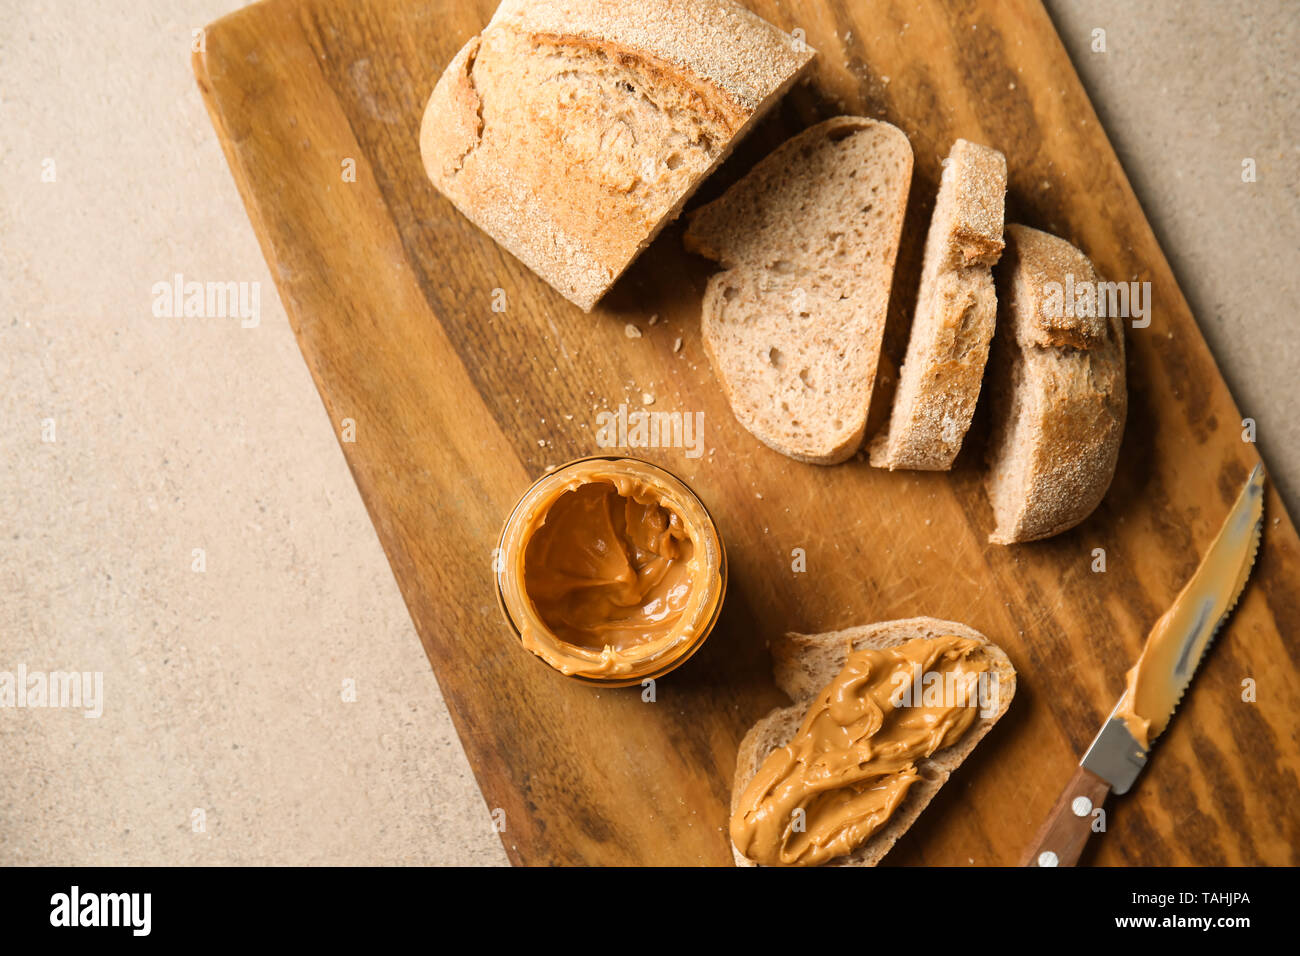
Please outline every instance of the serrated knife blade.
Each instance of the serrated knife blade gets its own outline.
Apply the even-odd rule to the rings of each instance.
[[[1256,558],[1262,533],[1265,474],[1261,465],[1256,465],[1205,556],[1171,607],[1153,626],[1138,660],[1128,672],[1126,688],[1084,756],[1025,859],[1026,865],[1056,866],[1075,862],[1090,831],[1087,820],[1110,792],[1126,794],[1144,768],[1153,742],[1163,733],[1213,640],[1240,598]]]
[[[1128,792],[1145,764],[1152,742],[1164,731],[1204,655],[1240,597],[1257,554],[1262,527],[1264,476],[1262,466],[1257,464],[1210,548],[1174,603],[1151,630],[1137,663],[1128,672],[1126,689],[1080,764],[1108,781],[1116,795]]]

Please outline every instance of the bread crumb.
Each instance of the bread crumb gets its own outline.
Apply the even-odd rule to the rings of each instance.
[[[645,405],[650,405],[654,404],[655,400],[655,396],[649,393],[643,393],[641,397],[642,397],[642,403]]]
[[[634,323],[627,323],[625,326],[625,335],[630,339],[637,339],[642,337],[642,332]]]
[[[539,439],[538,442],[539,447],[545,447],[547,443],[545,439]]]

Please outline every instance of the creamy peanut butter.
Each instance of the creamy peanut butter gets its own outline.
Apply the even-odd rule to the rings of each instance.
[[[1257,543],[1248,529],[1254,527],[1255,515],[1243,510],[1238,521],[1226,522],[1191,579],[1150,631],[1139,659],[1127,674],[1127,686],[1113,716],[1123,720],[1135,741],[1145,750],[1165,729],[1215,629],[1240,592],[1251,569],[1251,551]],[[1234,583],[1230,589],[1223,586],[1228,580]]]
[[[626,480],[595,481],[561,493],[551,504],[527,546],[525,557],[525,590],[543,622],[563,641],[597,650],[607,646],[620,651],[655,641],[677,628],[687,604],[698,568],[692,564],[694,547],[680,517],[654,496],[628,486]]]
[[[749,859],[765,865],[815,865],[852,852],[885,825],[918,778],[917,761],[957,742],[978,716],[977,681],[989,667],[987,658],[973,653],[981,644],[969,638],[943,636],[915,640],[893,647],[850,652],[843,670],[814,698],[800,728],[789,744],[770,753],[744,791],[731,818],[730,833],[735,846]],[[946,693],[904,701],[905,688],[919,673],[941,675]]]
[[[565,674],[603,681],[629,682],[668,671],[694,652],[715,621],[725,585],[725,558],[717,531],[701,503],[677,478],[647,463],[628,459],[589,459],[568,465],[533,485],[508,520],[502,538],[502,566],[498,578],[503,606],[525,647]]]

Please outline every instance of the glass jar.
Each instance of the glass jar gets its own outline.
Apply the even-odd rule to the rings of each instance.
[[[662,676],[687,660],[704,643],[720,615],[728,573],[723,541],[706,507],[684,482],[667,471],[642,460],[617,457],[592,457],[571,462],[538,479],[524,494],[505,522],[495,563],[499,604],[523,647],[566,676],[603,686],[626,686]]]

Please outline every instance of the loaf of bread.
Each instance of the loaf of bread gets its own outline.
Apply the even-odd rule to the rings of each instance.
[[[847,115],[824,121],[782,144],[722,196],[693,213],[683,241],[688,249],[717,261],[725,268],[709,280],[702,307],[703,336],[707,352],[738,421],[752,434],[778,452],[801,461],[828,465],[850,458],[861,446],[877,370],[895,263],[911,178],[913,157],[906,135],[888,123]]]
[[[746,131],[775,102],[809,63],[815,52],[729,0],[504,0],[483,32],[469,40],[442,74],[426,106],[420,134],[421,154],[430,180],[461,212],[577,306],[589,311]]]
[[[871,443],[871,465],[894,469],[948,470],[957,456],[975,410],[995,325],[997,304],[991,269],[1003,251],[1003,216],[1007,177],[1005,157],[997,150],[958,139],[947,157],[927,238],[913,324],[888,425]]]
[[[988,540],[1002,545],[1045,538],[1075,526],[1096,508],[1112,481],[1123,432],[1127,407],[1123,321],[1118,317],[1099,317],[1095,292],[1095,271],[1087,256],[1064,240],[1028,227],[1011,224],[1006,229],[1007,250],[996,271],[1000,314],[989,371],[993,415],[985,485],[997,522]]]
[[[948,635],[972,639],[982,645],[976,652],[986,657],[993,680],[987,684],[996,696],[956,743],[916,762],[918,778],[887,822],[853,852],[824,864],[828,866],[875,866],[923,811],[941,787],[1009,707],[1016,690],[1016,673],[1007,654],[980,633],[961,623],[920,617],[880,623],[815,635],[789,633],[772,647],[775,684],[795,702],[791,706],[774,709],[749,730],[740,744],[732,790],[731,811],[734,815],[741,795],[769,754],[788,744],[797,733],[813,698],[842,671],[850,653],[864,649],[894,647],[919,638],[933,638]],[[733,856],[737,866],[756,866],[733,846]]]

